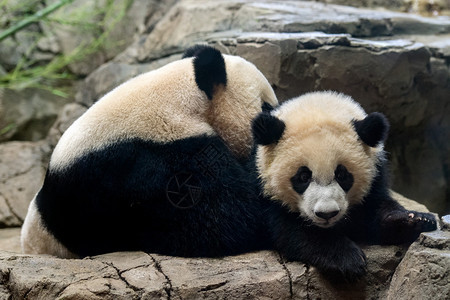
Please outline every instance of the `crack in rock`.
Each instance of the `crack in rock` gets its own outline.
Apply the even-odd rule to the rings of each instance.
[[[305,264],[306,270],[305,275],[306,273],[307,278],[306,289],[306,299],[309,300],[311,299],[310,294],[311,277],[310,270],[311,267],[310,266]]]
[[[294,296],[293,291],[293,286],[292,275],[287,267],[283,258],[281,254],[279,253],[278,252],[279,257],[278,261],[279,261],[283,268],[286,272],[288,279],[289,283],[289,287],[290,297],[292,300]]]
[[[164,287],[164,289],[167,294],[168,300],[170,300],[172,296],[173,286],[171,281],[169,277],[164,273],[160,264],[156,259],[156,258],[151,255],[152,254],[147,253],[147,254],[154,263],[157,270],[159,272],[165,277],[167,286]]]
[[[203,288],[198,291],[200,292],[211,291],[219,288],[225,285],[230,281],[228,280],[226,280],[215,284],[211,284],[206,286]]]
[[[4,199],[4,201],[10,212],[12,216],[16,218],[21,224],[22,222],[23,224],[24,220],[18,213],[14,211],[13,207],[10,202],[8,198],[2,194],[0,192],[0,196]]]
[[[138,293],[138,298],[140,298],[141,297],[143,292],[142,289],[138,288],[135,286],[129,283],[122,275],[123,271],[122,273],[112,262],[106,262],[102,261],[101,263],[102,263],[111,267],[115,270],[120,280],[125,283],[127,287]]]

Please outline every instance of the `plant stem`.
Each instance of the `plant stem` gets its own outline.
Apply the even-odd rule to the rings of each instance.
[[[57,2],[56,2],[45,8],[26,18],[22,20],[18,23],[10,27],[4,31],[0,33],[0,42],[9,36],[12,35],[18,31],[31,24],[40,20],[49,14],[61,7],[73,1],[74,0],[61,0]]]

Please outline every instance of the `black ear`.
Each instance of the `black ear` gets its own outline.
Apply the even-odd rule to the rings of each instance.
[[[221,53],[216,49],[210,46],[204,45],[197,45],[187,49],[183,54],[183,58],[190,57],[194,57],[193,64],[194,64],[195,80],[198,87],[205,92],[210,101],[213,97],[214,86],[221,84],[226,85],[227,81],[225,65],[224,59]]]
[[[365,119],[357,121],[353,121],[354,127],[358,135],[362,141],[366,144],[371,147],[377,146],[380,142],[384,142],[387,137],[389,129],[389,123],[387,119],[383,114],[376,112],[369,114]]]
[[[254,138],[256,143],[262,145],[267,145],[272,144],[278,142],[282,135],[285,129],[285,123],[281,120],[270,114],[265,112],[262,112],[253,120],[252,125],[252,129]]]
[[[263,112],[270,113],[270,111],[271,111],[275,108],[272,105],[266,102],[264,102],[262,106],[262,108],[261,106]]]

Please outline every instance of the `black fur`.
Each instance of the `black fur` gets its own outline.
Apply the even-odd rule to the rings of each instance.
[[[260,145],[267,145],[272,144],[278,142],[282,135],[286,127],[283,121],[268,113],[262,112],[253,120],[252,125],[252,129],[255,142]]]
[[[266,102],[264,102],[262,106],[262,111],[268,113],[270,113],[274,108],[273,106]]]
[[[352,174],[348,172],[348,170],[342,165],[338,165],[335,171],[335,178],[338,183],[345,192],[347,192],[350,190],[354,183],[354,178]]]
[[[317,267],[324,275],[336,280],[351,282],[360,279],[366,272],[366,259],[364,253],[355,243],[384,244],[394,244],[411,243],[419,236],[420,232],[435,230],[437,226],[433,215],[429,213],[421,213],[408,211],[390,197],[386,162],[378,165],[378,173],[372,184],[370,191],[361,204],[351,207],[347,215],[332,228],[319,228],[297,213],[289,212],[286,207],[279,205],[271,205],[268,214],[270,222],[269,227],[276,247],[286,259],[303,262]]]
[[[193,60],[195,75],[195,80],[198,87],[205,92],[209,100],[213,100],[214,87],[221,84],[226,85],[227,81],[225,62],[223,57],[220,52],[211,46],[203,45],[196,45],[186,50],[183,55],[183,58],[190,57],[194,57],[194,62]]]
[[[71,251],[81,256],[89,256],[109,252],[125,250],[136,250],[180,256],[217,256],[230,255],[263,248],[268,239],[261,237],[262,204],[258,200],[257,186],[243,166],[237,163],[224,143],[217,137],[194,137],[163,145],[138,139],[125,141],[106,147],[102,150],[86,154],[69,167],[61,171],[47,171],[44,184],[36,199],[38,209],[48,230]],[[195,179],[189,182],[194,187],[187,187],[197,196],[192,207],[176,207],[169,199],[178,202],[179,198],[171,198],[173,194],[168,194],[168,189],[172,189],[177,175],[181,183],[190,175]]]
[[[290,211],[280,203],[263,197],[257,177],[254,154],[246,165],[239,163],[219,137],[199,136],[164,144],[136,139],[124,141],[104,147],[100,150],[85,154],[68,167],[57,171],[51,169],[47,172],[44,184],[36,199],[37,206],[46,227],[56,238],[71,251],[81,256],[90,256],[114,251],[135,250],[179,256],[220,256],[236,254],[261,249],[276,249],[287,259],[312,265],[334,280],[355,281],[366,273],[366,259],[364,253],[356,243],[383,244],[411,243],[422,232],[436,229],[436,222],[432,214],[407,211],[390,197],[387,175],[387,167],[385,163],[378,164],[378,173],[372,184],[369,192],[361,204],[351,207],[346,216],[331,228],[319,228],[298,213]],[[269,131],[270,142],[276,142],[283,133],[285,124],[267,114],[262,114],[257,119],[265,126],[254,128],[258,135],[259,142],[267,143],[265,130]],[[185,205],[183,195],[193,198]],[[275,128],[276,134],[270,133]],[[181,187],[173,192],[174,187]],[[302,180],[307,181],[307,175]]]
[[[301,166],[303,167],[300,167],[296,174],[291,178],[291,182],[294,189],[297,193],[302,194],[305,192],[311,182],[312,174],[311,170],[307,167],[305,166]]]
[[[353,121],[354,127],[360,138],[364,143],[371,147],[375,147],[381,142],[385,141],[387,137],[389,129],[389,122],[383,114],[375,112],[368,115],[365,119],[357,121]]]

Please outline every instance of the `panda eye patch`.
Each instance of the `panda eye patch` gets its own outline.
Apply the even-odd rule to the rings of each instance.
[[[349,172],[348,171],[345,166],[341,165],[338,165],[335,171],[335,178],[338,183],[345,192],[348,192],[353,185],[354,181],[353,175]]]
[[[302,194],[303,194],[309,185],[311,181],[312,177],[312,172],[308,167],[304,166],[303,166],[298,169],[298,170],[296,174],[291,178],[291,182],[294,189],[297,193]]]

